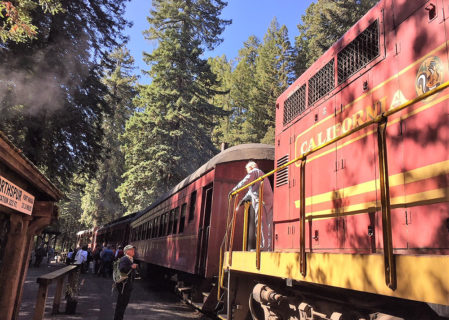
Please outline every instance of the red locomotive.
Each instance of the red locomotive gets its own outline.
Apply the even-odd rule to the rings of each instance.
[[[245,319],[251,315],[253,319],[420,319],[449,319],[449,113],[448,68],[449,0],[381,0],[278,98],[276,106],[276,127],[274,185],[274,252],[227,252],[224,258],[225,282],[221,277],[220,282],[227,295],[227,319]]]

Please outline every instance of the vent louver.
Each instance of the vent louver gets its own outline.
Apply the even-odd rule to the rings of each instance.
[[[288,167],[285,167],[285,168],[281,170],[276,173],[276,187],[279,187],[288,183]],[[288,162],[288,155],[285,155],[277,160],[277,165],[276,167],[278,168]]]

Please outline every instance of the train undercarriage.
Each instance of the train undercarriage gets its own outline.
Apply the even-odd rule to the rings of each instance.
[[[227,272],[227,284],[227,315],[220,318],[231,320],[245,320],[249,319],[258,320],[438,320],[449,319],[449,306],[437,305],[350,290],[295,281],[291,279],[279,279],[271,277],[261,276],[235,271]]]

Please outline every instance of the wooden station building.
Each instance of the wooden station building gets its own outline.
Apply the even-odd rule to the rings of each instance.
[[[57,218],[57,212],[56,203],[62,196],[61,192],[23,155],[21,151],[12,144],[1,131],[0,134],[0,312],[0,320],[16,319],[19,311],[24,280],[26,276],[30,256],[33,246],[34,236],[38,234],[53,221]]]

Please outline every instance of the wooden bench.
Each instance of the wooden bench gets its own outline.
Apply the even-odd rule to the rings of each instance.
[[[55,279],[57,282],[56,290],[53,303],[52,315],[59,313],[59,307],[62,294],[65,275],[69,275],[69,284],[79,266],[77,265],[70,265],[62,268],[53,272],[43,275],[36,279],[39,284],[39,288],[38,292],[33,320],[42,320],[44,316],[45,310],[46,301],[48,293],[48,287]]]

